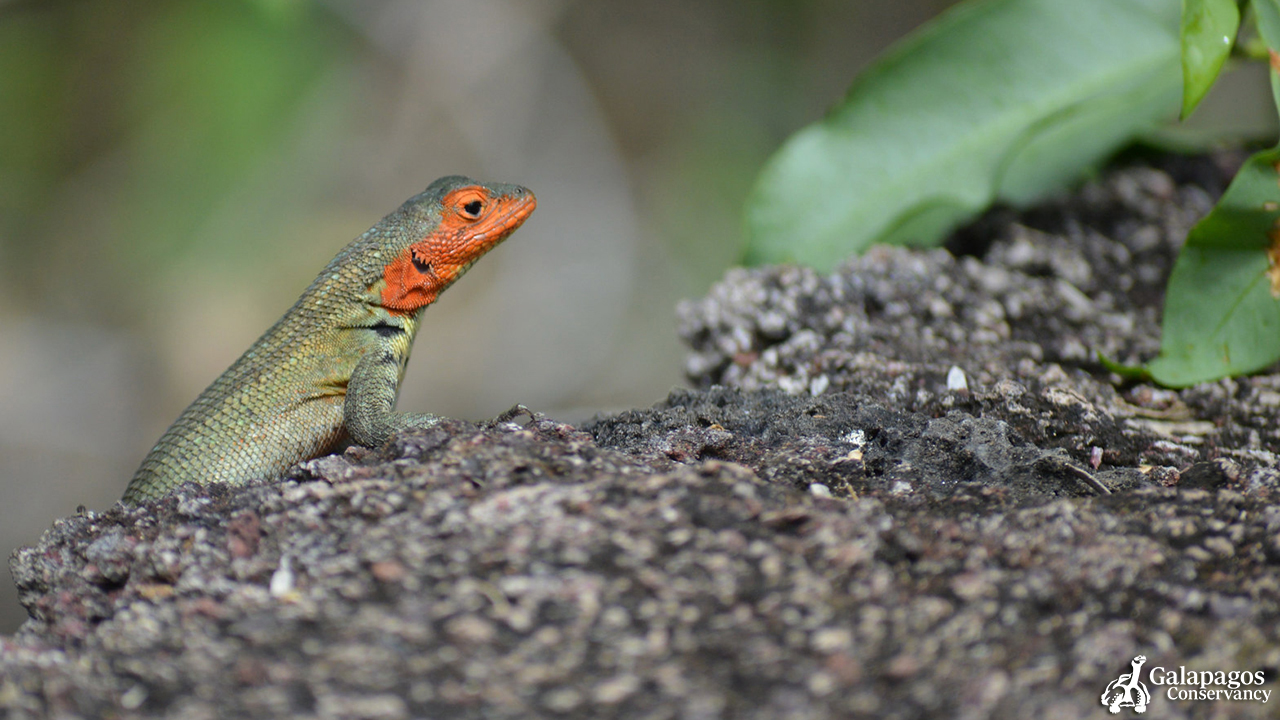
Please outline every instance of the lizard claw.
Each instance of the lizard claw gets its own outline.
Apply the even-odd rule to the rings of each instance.
[[[522,404],[516,404],[496,417],[493,421],[493,425],[495,425],[512,422],[520,415],[524,415],[528,417],[531,424],[536,424],[546,420],[545,416],[530,409]]]

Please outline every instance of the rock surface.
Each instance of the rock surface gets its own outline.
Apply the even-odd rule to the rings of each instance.
[[[1280,685],[1280,429],[1280,376],[1272,374],[1173,391],[1119,382],[1093,360],[1097,349],[1122,362],[1154,355],[1163,283],[1181,238],[1230,176],[1217,161],[1117,170],[1073,196],[1025,214],[997,210],[955,237],[949,251],[876,250],[827,276],[791,267],[732,272],[707,298],[680,308],[695,390],[678,391],[653,408],[598,419],[582,429],[521,414],[478,426],[457,421],[395,439],[387,447],[304,462],[283,482],[234,488],[188,486],[156,503],[60,519],[36,546],[16,552],[10,564],[32,618],[14,638],[0,638],[0,714],[10,717],[593,718],[1109,718],[1099,697],[1139,654],[1153,667],[1262,672],[1269,691]],[[1162,686],[1151,685],[1153,717],[1274,717],[1275,702],[1170,702]]]

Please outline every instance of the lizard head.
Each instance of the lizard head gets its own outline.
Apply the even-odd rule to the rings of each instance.
[[[450,176],[436,181],[425,191],[406,203],[400,212],[425,217],[426,222],[419,225],[426,228],[422,236],[415,238],[383,268],[380,298],[382,306],[395,312],[412,312],[432,303],[442,291],[458,279],[483,255],[507,237],[526,220],[536,207],[536,199],[528,189],[517,185],[479,183],[464,177]]]

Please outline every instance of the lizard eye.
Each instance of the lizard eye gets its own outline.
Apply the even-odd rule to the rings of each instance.
[[[482,200],[476,199],[463,205],[462,208],[464,213],[469,217],[473,219],[478,218],[483,207]]]
[[[414,267],[419,273],[424,274],[431,272],[432,268],[432,264],[419,258],[416,253],[412,256],[411,260]]]

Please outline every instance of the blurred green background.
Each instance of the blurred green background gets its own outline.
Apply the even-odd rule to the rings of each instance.
[[[856,72],[893,41],[955,0],[711,0],[699,3],[548,0],[61,0],[0,2],[0,550],[33,543],[55,518],[114,503],[146,451],[186,404],[285,310],[337,249],[438,176],[455,173],[528,185],[541,201],[533,219],[426,313],[399,407],[483,420],[518,402],[574,423],[601,411],[651,405],[682,381],[682,353],[675,334],[674,303],[702,293],[740,255],[742,203],[762,162],[788,135],[816,118],[842,94]],[[8,577],[0,585],[0,634],[15,630],[23,615]]]

